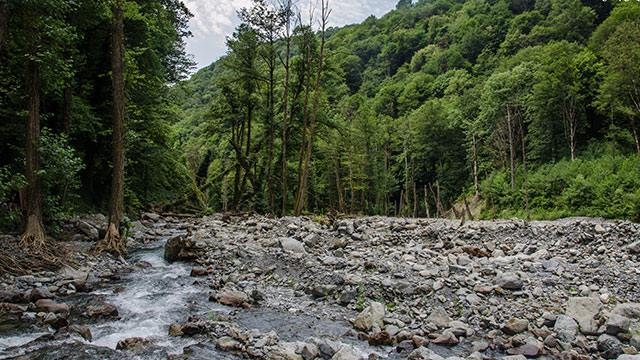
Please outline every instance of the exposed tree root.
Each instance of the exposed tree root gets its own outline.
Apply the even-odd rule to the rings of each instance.
[[[9,238],[0,245],[0,274],[8,274],[17,276],[31,274],[43,271],[55,271],[65,264],[73,264],[70,254],[64,246],[52,246],[47,241],[41,225],[37,221],[34,226],[32,220],[29,220],[25,233],[21,236],[20,240]]]
[[[96,244],[95,249],[96,253],[108,252],[114,254],[118,256],[125,256],[127,253],[125,241],[122,238],[116,224],[110,223],[106,233],[105,237]]]
[[[38,217],[34,215],[30,215],[28,218],[26,227],[21,239],[20,245],[25,248],[29,250],[36,251],[45,249],[46,245],[46,235],[44,231],[43,225]]]

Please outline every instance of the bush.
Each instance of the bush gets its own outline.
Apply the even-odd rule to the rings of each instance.
[[[79,197],[77,193],[81,185],[79,174],[84,168],[84,164],[73,148],[69,146],[67,135],[55,134],[45,127],[41,133],[40,145],[41,159],[41,169],[40,174],[42,179],[43,211],[45,221],[53,225],[64,219],[72,217],[78,202]]]
[[[26,180],[22,174],[14,174],[9,167],[0,167],[0,229],[16,229],[20,221],[21,213],[17,196],[18,191],[26,185]]]
[[[543,165],[529,172],[528,186],[529,214],[532,219],[555,219],[563,217],[580,216],[600,217],[640,221],[640,155],[624,155],[611,150],[587,153],[577,161],[563,160],[553,164]],[[527,218],[523,173],[519,168],[516,190],[512,192],[508,173],[504,171],[496,172],[482,183],[482,191],[490,206],[483,212],[483,217],[516,217]]]

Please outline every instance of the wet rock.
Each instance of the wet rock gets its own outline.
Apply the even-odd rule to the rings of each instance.
[[[73,325],[69,325],[67,329],[70,333],[74,333],[79,335],[87,341],[91,342],[92,340],[92,335],[91,331],[88,326],[74,324]]]
[[[208,275],[208,271],[206,268],[200,267],[193,267],[190,273],[191,278],[192,277],[201,277],[206,276]]]
[[[179,324],[171,324],[169,327],[169,336],[176,337],[182,336],[183,335],[182,326]]]
[[[47,288],[43,287],[38,287],[32,289],[29,296],[30,301],[35,302],[38,300],[43,299],[52,299],[54,296]]]
[[[529,324],[528,320],[524,319],[512,318],[506,322],[502,329],[505,333],[509,335],[513,335],[521,333],[527,331]]]
[[[281,238],[279,242],[282,249],[287,252],[299,254],[305,254],[306,252],[303,243],[300,242],[295,239],[291,238]]]
[[[234,307],[249,308],[251,307],[249,297],[244,292],[227,290],[228,291],[223,291],[217,294],[213,298],[214,300],[221,304]]]
[[[66,314],[47,313],[44,318],[43,322],[48,325],[55,329],[60,329],[68,326],[68,321],[66,317]]]
[[[419,347],[409,354],[408,359],[411,360],[445,360],[443,357],[437,354],[433,351],[426,347]]]
[[[313,287],[310,292],[313,297],[317,299],[320,298],[324,298],[336,292],[337,286],[335,285],[320,285]]]
[[[195,242],[183,236],[175,236],[167,241],[164,251],[164,257],[168,262],[183,261],[188,261],[195,260],[198,256],[199,251],[195,244]]]
[[[138,352],[143,350],[151,344],[150,341],[141,337],[133,337],[118,341],[116,348],[118,350],[122,350]]]
[[[118,309],[115,305],[106,303],[102,303],[100,304],[96,304],[88,305],[85,310],[84,314],[88,317],[94,319],[110,319],[117,318],[119,315]]]
[[[358,352],[351,346],[347,345],[345,345],[341,347],[339,351],[335,353],[331,359],[332,360],[360,360],[360,356]]]
[[[391,345],[395,342],[389,332],[385,331],[380,331],[375,333],[368,336],[367,341],[368,341],[370,345],[374,346]]]
[[[227,336],[219,338],[216,342],[216,347],[221,350],[226,351],[236,351],[241,349],[242,348],[242,344],[236,340],[230,337]]]
[[[596,334],[599,325],[595,318],[599,313],[602,307],[602,304],[599,298],[593,297],[572,297],[567,302],[565,314],[575,319],[579,326],[580,330],[583,334],[590,335]]]
[[[602,357],[609,359],[615,358],[623,353],[622,344],[618,339],[612,336],[605,334],[598,336],[597,345],[598,349],[601,353]]]
[[[68,305],[63,303],[57,303],[50,299],[40,299],[35,302],[36,309],[39,311],[54,313],[59,313],[68,314],[70,309]]]
[[[363,331],[368,331],[376,327],[379,329],[383,327],[384,325],[383,321],[386,313],[385,308],[383,304],[378,302],[371,302],[369,306],[362,311],[356,318],[353,323],[353,326],[357,329]]]

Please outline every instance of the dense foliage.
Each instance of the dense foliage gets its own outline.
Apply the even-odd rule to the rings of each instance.
[[[1,0],[0,7],[8,14],[6,27],[1,25],[0,48],[0,226],[17,230],[24,210],[24,194],[25,128],[31,112],[29,89],[34,85],[39,94],[38,105],[41,128],[38,151],[44,221],[49,223],[71,216],[79,211],[105,211],[108,203],[111,172],[111,121],[112,111],[110,45],[113,1],[109,0]],[[155,204],[167,204],[185,199],[189,175],[171,146],[171,127],[178,110],[174,102],[167,94],[170,85],[183,78],[191,65],[184,48],[184,40],[188,35],[188,21],[191,15],[183,3],[177,0],[128,0],[118,2],[124,9],[125,44],[126,110],[126,202],[128,212],[134,214],[142,208]],[[31,76],[35,67],[40,71],[37,78]]]
[[[279,61],[275,70],[276,116],[270,107],[269,55],[274,45],[264,38],[264,28],[247,20],[229,40],[229,54],[173,89],[183,108],[176,139],[188,163],[201,206],[217,210],[255,210],[285,215],[295,210],[298,189],[308,192],[304,206],[307,212],[337,211],[351,213],[402,215],[442,215],[462,198],[474,195],[485,200],[484,216],[517,216],[543,218],[576,215],[589,215],[638,219],[638,160],[640,145],[637,121],[640,116],[640,5],[636,2],[604,2],[572,0],[511,1],[507,0],[424,0],[399,2],[396,10],[379,19],[372,17],[358,25],[328,30],[324,69],[317,73],[322,31],[310,38],[309,25],[297,23],[291,37],[281,23],[276,44]],[[312,163],[308,187],[299,182],[308,138],[312,138]],[[239,158],[233,144],[239,126],[248,127],[247,153]],[[317,129],[310,133],[307,123],[310,99],[317,99],[321,103]],[[269,1],[254,0],[254,7],[285,13],[287,8],[271,8]],[[288,83],[288,47],[291,43],[290,79]],[[271,196],[283,201],[284,207],[274,206]],[[314,92],[314,81],[320,79],[321,89]],[[267,187],[264,182],[291,185]],[[273,152],[274,146],[288,151]],[[240,199],[234,188],[242,188]],[[273,138],[272,133],[288,135]]]

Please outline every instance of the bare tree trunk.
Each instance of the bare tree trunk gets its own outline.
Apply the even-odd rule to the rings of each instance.
[[[268,123],[269,130],[269,134],[267,174],[267,182],[269,205],[270,212],[275,212],[275,196],[273,186],[273,169],[275,133],[274,129],[275,123],[275,74],[276,59],[275,56],[275,43],[271,34],[270,41],[269,75],[269,125]]]
[[[295,214],[300,215],[305,205],[306,201],[308,182],[315,132],[317,125],[317,119],[320,105],[321,91],[321,80],[324,64],[326,37],[326,30],[331,11],[328,6],[328,0],[321,0],[321,38],[320,49],[315,82],[313,108],[311,113],[311,117],[309,135],[307,141],[307,146],[305,159],[303,165],[302,177],[300,182],[298,200],[295,207]]]
[[[529,203],[528,174],[528,168],[526,148],[525,139],[524,129],[523,125],[522,120],[519,121],[521,140],[521,144],[522,158],[524,174],[524,183],[523,185],[524,189],[524,193],[525,209],[527,216],[527,220],[530,220],[531,216],[530,215]]]
[[[466,212],[470,221],[473,221],[474,219],[469,205],[466,197],[464,197],[463,200]]]
[[[417,191],[416,186],[415,179],[413,182],[413,218],[417,218],[418,208]]]
[[[475,196],[478,197],[479,195],[479,185],[478,166],[478,162],[477,141],[476,135],[475,132],[472,136],[473,146],[473,170],[474,184]]]
[[[0,51],[2,51],[3,45],[7,36],[8,28],[8,24],[9,12],[8,7],[7,0],[0,0]]]
[[[513,136],[512,114],[510,105],[507,105],[507,118],[508,134],[509,144],[510,164],[511,186],[511,190],[515,191],[516,184],[515,173],[515,148]]]
[[[286,18],[285,23],[285,44],[286,51],[284,59],[285,78],[284,83],[283,106],[283,123],[281,135],[281,183],[281,193],[282,198],[281,211],[281,215],[285,216],[286,212],[288,195],[288,185],[287,187],[288,175],[287,148],[287,138],[290,113],[289,101],[290,81],[291,38],[291,9],[292,7],[291,0],[285,0],[282,9],[285,13]]]
[[[120,227],[124,213],[124,170],[125,164],[124,143],[125,93],[124,70],[124,19],[122,1],[118,0],[113,7],[112,40],[112,52],[111,56],[113,97],[113,113],[112,117],[113,127],[112,141],[113,151],[113,168],[108,228],[104,239],[95,246],[98,252],[106,251],[121,255],[126,254],[125,240],[120,233]]]
[[[427,187],[428,186],[424,185],[424,203],[426,212],[426,216],[427,218],[431,218],[429,205],[428,200],[428,194]]]
[[[635,142],[637,153],[640,154],[640,139],[637,127],[636,122],[634,118],[631,118],[630,123],[631,128],[632,132]]]
[[[349,154],[349,176],[350,198],[350,204],[349,213],[352,214],[354,213],[355,201],[355,191],[354,182],[353,161],[353,153],[352,149],[350,149]]]
[[[46,237],[42,220],[42,204],[39,169],[39,146],[40,124],[40,72],[39,65],[35,62],[30,62],[28,66],[29,68],[28,80],[29,92],[29,110],[26,127],[25,166],[25,176],[27,180],[26,199],[26,222],[21,239],[21,244],[25,247],[30,249],[41,250],[45,248],[46,244]]]
[[[338,154],[336,154],[335,157],[335,172],[336,184],[336,188],[338,195],[338,211],[341,213],[345,212],[344,211],[344,198],[342,186],[341,182],[340,169],[340,162]]]

